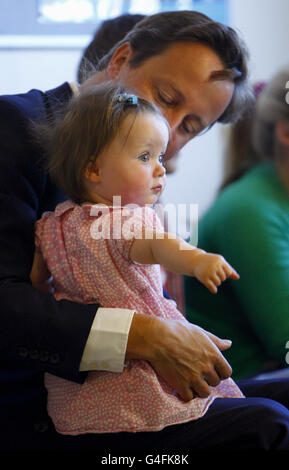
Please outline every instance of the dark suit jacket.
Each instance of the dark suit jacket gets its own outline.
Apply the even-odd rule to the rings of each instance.
[[[70,86],[66,83],[46,93],[36,90],[32,90],[26,94],[0,97],[0,313],[0,417],[4,419],[18,413],[37,414],[45,407],[45,392],[43,384],[43,372],[47,371],[73,381],[82,382],[86,375],[77,372],[87,338],[97,309],[97,305],[83,305],[67,301],[56,301],[52,295],[42,293],[32,287],[29,277],[34,251],[34,224],[44,211],[53,210],[56,204],[65,198],[64,194],[53,184],[42,167],[43,160],[40,150],[30,137],[30,121],[41,121],[54,116],[57,109],[69,100],[71,93]]]

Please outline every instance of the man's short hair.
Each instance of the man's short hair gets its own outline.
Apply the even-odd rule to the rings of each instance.
[[[134,55],[130,62],[132,68],[136,67],[150,57],[160,54],[175,42],[187,42],[200,43],[208,46],[217,54],[223,63],[225,69],[231,72],[235,87],[233,97],[230,104],[217,122],[227,123],[237,121],[252,100],[253,93],[247,82],[248,75],[247,64],[248,54],[246,46],[239,36],[231,27],[215,21],[205,15],[195,11],[170,11],[149,16],[137,23],[135,27],[102,58],[98,65],[98,70],[105,69],[117,48],[125,42],[130,42]]]
[[[123,14],[123,15],[103,21],[100,26],[95,32],[92,40],[86,48],[82,56],[78,67],[77,76],[78,83],[83,83],[90,73],[95,71],[98,61],[106,54],[110,51],[113,46],[117,43],[134,27],[136,23],[145,18],[147,16],[140,14]]]

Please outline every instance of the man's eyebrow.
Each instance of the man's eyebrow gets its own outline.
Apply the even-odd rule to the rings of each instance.
[[[235,68],[229,69],[225,69],[219,70],[212,72],[211,77],[210,75],[210,80],[230,80],[234,81],[234,80],[242,75],[242,74],[239,70],[234,67]]]

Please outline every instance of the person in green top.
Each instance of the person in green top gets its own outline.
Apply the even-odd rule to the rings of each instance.
[[[234,130],[233,140],[236,152],[231,154],[233,161],[227,180],[213,205],[202,218],[199,224],[198,246],[207,251],[220,253],[233,265],[240,275],[240,280],[236,282],[227,281],[218,290],[218,296],[213,296],[191,279],[185,278],[186,306],[187,319],[218,335],[232,339],[232,347],[224,353],[233,369],[233,377],[237,379],[248,378],[271,370],[283,369],[281,374],[287,373],[286,353],[289,346],[289,91],[289,66],[276,75],[262,90],[256,102],[256,108],[252,116],[243,120],[242,126],[252,130],[249,144],[245,155],[246,139],[240,131],[240,124]],[[241,139],[236,139],[236,132]]]

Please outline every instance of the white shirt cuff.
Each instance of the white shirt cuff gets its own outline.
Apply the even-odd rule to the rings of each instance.
[[[132,319],[135,312],[127,309],[105,308],[98,308],[87,341],[83,354],[79,369],[80,371],[99,370],[105,370],[113,372],[122,372],[124,368],[125,356],[129,331]]]

